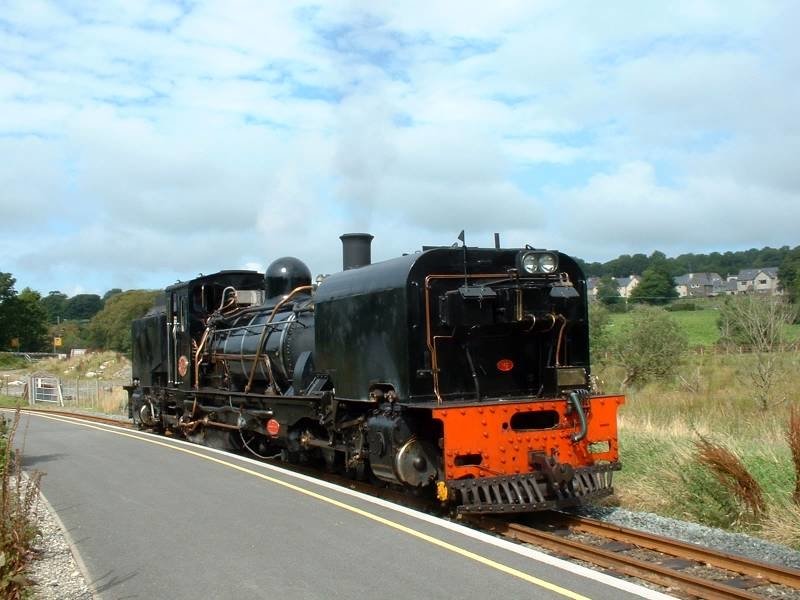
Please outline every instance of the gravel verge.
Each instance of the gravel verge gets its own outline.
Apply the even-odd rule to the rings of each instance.
[[[30,565],[28,573],[34,582],[33,595],[34,600],[94,600],[94,596],[86,580],[83,570],[76,559],[73,546],[63,525],[48,501],[40,494],[38,505],[35,512],[36,525],[40,533],[35,546],[36,555]]]

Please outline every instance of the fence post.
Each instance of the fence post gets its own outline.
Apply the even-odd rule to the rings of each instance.
[[[62,385],[61,378],[57,378],[57,394],[59,405],[64,408],[64,403],[62,389]]]
[[[96,390],[95,399],[95,403],[92,407],[99,407],[100,401],[100,385],[99,378],[95,378],[96,387],[95,385]]]
[[[31,374],[28,379],[28,401],[29,405],[33,406],[34,404],[35,393],[33,388],[34,382],[34,378]]]

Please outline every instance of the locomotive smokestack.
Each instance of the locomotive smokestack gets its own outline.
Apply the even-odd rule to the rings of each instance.
[[[357,268],[371,264],[371,241],[375,238],[371,234],[363,233],[348,233],[340,236],[343,246],[343,270],[347,270]]]

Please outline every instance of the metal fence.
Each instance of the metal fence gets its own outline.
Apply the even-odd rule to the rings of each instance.
[[[2,375],[0,378],[0,394],[2,395],[14,397],[24,397],[27,401],[29,394],[28,395],[29,378],[27,375],[20,375],[16,376]]]
[[[83,407],[96,409],[112,413],[125,413],[127,409],[127,393],[122,386],[130,383],[129,381],[73,378],[65,378],[60,381],[61,388],[65,406]]]
[[[64,404],[60,382],[57,378],[49,376],[31,376],[28,381],[29,399],[29,404],[34,405],[37,403],[44,403],[57,404],[64,407]]]
[[[34,375],[15,378],[6,375],[0,378],[0,394],[19,398],[31,405],[44,404],[96,410],[111,414],[127,414],[127,393],[122,386],[130,382],[125,380],[108,380],[97,378],[72,378],[58,377],[51,374],[39,373]]]

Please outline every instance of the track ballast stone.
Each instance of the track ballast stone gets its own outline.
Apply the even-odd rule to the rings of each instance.
[[[582,507],[572,512],[580,515],[593,518],[621,526],[639,530],[733,554],[739,555],[764,562],[800,569],[800,552],[787,547],[762,540],[745,534],[729,532],[719,529],[680,520],[663,517],[652,513],[631,511],[619,508],[595,507]]]

